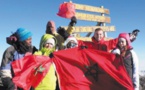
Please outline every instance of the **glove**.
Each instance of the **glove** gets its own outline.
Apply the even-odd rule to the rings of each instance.
[[[87,49],[88,47],[83,45],[82,44],[81,49]]]
[[[129,33],[131,43],[132,42],[136,39],[136,38],[138,34],[139,31],[140,33],[140,30],[136,29],[131,32],[133,33]]]
[[[17,38],[15,34],[10,35],[12,36],[6,38],[6,42],[11,45],[13,45],[16,41],[17,43]]]
[[[132,34],[134,34],[136,36],[139,34],[137,33],[141,31],[137,29],[136,29],[134,30],[133,30]]]
[[[51,58],[55,57],[54,56],[53,53],[50,53],[49,56]]]
[[[77,22],[77,19],[74,15],[71,19],[69,26],[70,24],[70,26],[74,26]]]
[[[120,55],[120,50],[117,48],[113,50],[110,52],[114,54]]]
[[[6,78],[1,78],[2,83],[4,87],[8,87],[7,88],[7,90],[16,90],[16,86],[15,85],[10,77],[4,77]],[[2,89],[5,90],[6,90],[6,89]]]
[[[57,33],[59,33],[64,39],[65,41],[70,35],[64,28],[60,27],[57,29]]]

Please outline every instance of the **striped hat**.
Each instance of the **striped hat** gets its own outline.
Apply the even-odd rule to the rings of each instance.
[[[16,33],[18,37],[19,42],[20,41],[24,41],[31,37],[32,35],[32,33],[28,30],[24,28],[18,28],[16,32]]]

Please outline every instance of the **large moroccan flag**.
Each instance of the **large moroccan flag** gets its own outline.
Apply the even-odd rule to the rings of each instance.
[[[64,50],[57,52],[54,53],[54,58],[52,58],[52,59],[55,64],[57,73],[59,78],[60,89],[63,90],[133,90],[132,82],[131,81],[125,69],[121,58],[120,57],[116,57],[114,54],[106,53],[108,52],[99,51],[92,49],[86,49],[74,48],[72,49]]]
[[[112,54],[105,52],[92,49],[86,49],[88,48],[83,49],[79,48],[71,48],[73,49],[62,50],[53,53],[53,58],[49,59],[49,57],[43,56],[35,56],[33,55],[27,56],[21,59],[16,61],[12,64],[14,71],[15,75],[16,75],[13,80],[17,86],[21,87],[27,90],[32,86],[37,87],[37,86],[41,81],[49,70],[49,68],[53,61],[54,65],[55,63],[56,71],[58,76],[59,84],[61,90],[133,90],[133,86],[131,80],[128,75],[124,67],[122,60],[119,56],[117,57],[113,54]]]

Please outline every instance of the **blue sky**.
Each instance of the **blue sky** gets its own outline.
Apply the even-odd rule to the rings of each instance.
[[[17,28],[22,27],[29,29],[33,34],[33,38],[32,42],[38,49],[40,39],[43,34],[45,33],[45,29],[47,21],[51,20],[55,21],[57,27],[62,26],[67,26],[70,21],[69,19],[62,18],[56,15],[58,11],[59,5],[64,2],[68,2],[70,0],[0,0],[0,32],[1,30],[0,37],[0,41],[1,39],[0,46],[1,44],[0,51],[0,60],[1,60],[4,50],[9,46],[6,42],[6,37],[10,35],[12,33],[10,32],[15,32]],[[100,7],[101,5],[110,10],[111,23],[106,25],[110,26],[114,26],[116,27],[116,31],[114,32],[110,32],[108,33],[108,37],[113,37],[113,38],[117,37],[119,33],[124,32],[132,32],[132,30],[137,29],[141,31],[138,36],[136,41],[132,43],[132,45],[137,54],[139,58],[139,66],[140,70],[145,70],[145,64],[144,66],[145,60],[145,47],[144,49],[145,43],[143,43],[144,41],[145,35],[145,1],[143,0],[72,0],[74,3],[83,4]],[[82,21],[78,20],[77,26],[87,26],[96,25],[96,22],[92,22]]]

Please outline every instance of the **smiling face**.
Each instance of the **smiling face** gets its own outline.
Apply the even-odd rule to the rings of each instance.
[[[118,44],[120,48],[125,48],[127,46],[127,42],[125,38],[119,38],[119,40]]]
[[[94,37],[96,41],[99,41],[103,39],[104,38],[104,34],[102,29],[96,29],[94,33]]]

